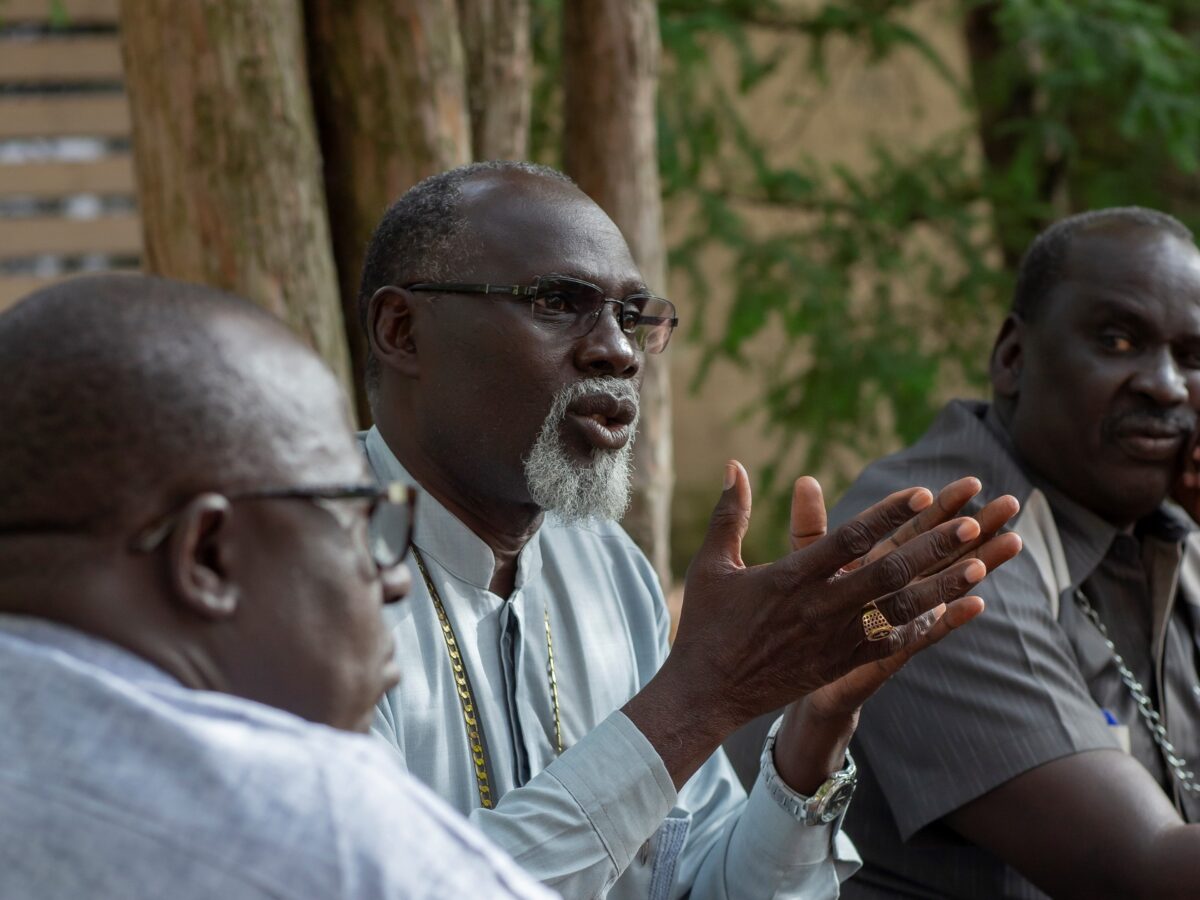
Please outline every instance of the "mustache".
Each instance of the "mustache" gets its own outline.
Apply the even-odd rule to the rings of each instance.
[[[599,376],[586,378],[565,386],[556,393],[552,402],[552,414],[558,418],[565,417],[567,408],[573,403],[585,397],[601,394],[608,395],[619,401],[628,401],[640,414],[640,389],[631,379]]]
[[[1191,434],[1197,427],[1197,413],[1188,407],[1167,409],[1151,408],[1139,408],[1115,415],[1109,419],[1110,430],[1117,432],[1138,432]]]

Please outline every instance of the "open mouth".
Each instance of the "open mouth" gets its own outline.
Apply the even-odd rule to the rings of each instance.
[[[637,417],[637,406],[629,400],[622,400],[607,394],[593,394],[581,398],[568,406],[567,417],[593,448],[614,451],[625,446],[633,435],[633,425]]]

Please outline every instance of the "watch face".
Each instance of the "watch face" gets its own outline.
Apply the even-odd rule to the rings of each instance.
[[[845,809],[853,795],[855,786],[853,782],[842,782],[834,787],[826,797],[820,817],[823,822],[832,822]]]

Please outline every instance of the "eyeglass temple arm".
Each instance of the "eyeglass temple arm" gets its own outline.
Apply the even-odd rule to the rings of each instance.
[[[409,291],[462,293],[503,294],[514,296],[533,296],[536,292],[536,286],[516,285],[496,285],[488,283],[418,283],[408,287]]]

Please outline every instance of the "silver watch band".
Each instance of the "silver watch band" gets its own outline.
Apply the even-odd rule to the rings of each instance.
[[[844,767],[828,777],[812,796],[801,795],[786,784],[779,775],[774,763],[774,750],[777,733],[782,721],[782,717],[773,724],[767,736],[761,758],[761,768],[766,788],[774,800],[795,818],[812,827],[827,824],[839,818],[848,805],[857,782],[857,770],[851,754],[847,751]]]

